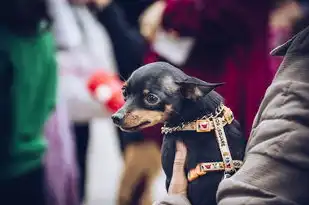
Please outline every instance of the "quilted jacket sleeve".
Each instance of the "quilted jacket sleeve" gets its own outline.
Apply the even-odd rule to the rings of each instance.
[[[167,196],[161,201],[156,202],[152,205],[191,205],[191,204],[188,199],[180,195],[169,195]]]
[[[307,49],[309,45],[309,26],[306,30],[300,33],[286,44],[277,50],[276,53],[286,54],[285,58],[272,84],[268,89],[255,119],[252,132],[248,143],[245,161],[243,166],[234,176],[229,179],[222,181],[218,189],[217,197],[219,205],[237,205],[241,204],[248,205],[284,205],[307,204],[309,197],[309,118],[309,74],[308,69],[309,61]]]

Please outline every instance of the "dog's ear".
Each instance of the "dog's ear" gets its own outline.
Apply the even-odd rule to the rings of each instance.
[[[198,99],[198,98],[206,95],[217,87],[222,85],[226,83],[210,83],[206,82],[194,77],[189,77],[182,80],[181,80],[176,81],[174,82],[180,86],[180,90],[184,97],[186,98],[195,100]]]

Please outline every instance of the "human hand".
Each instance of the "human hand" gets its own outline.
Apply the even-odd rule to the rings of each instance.
[[[93,3],[99,8],[103,8],[109,5],[112,1],[113,0],[71,0],[69,1],[75,4],[84,4]]]
[[[104,8],[110,4],[113,0],[90,0],[95,3],[98,8]]]
[[[164,0],[160,0],[154,3],[145,10],[141,15],[139,21],[140,19],[140,31],[141,33],[147,40],[152,41],[158,28],[160,27],[162,19],[163,12],[166,6],[166,4]]]
[[[173,173],[170,185],[168,190],[168,194],[172,195],[173,194],[183,195],[186,196],[187,194],[187,190],[188,182],[185,174],[184,169],[187,153],[187,149],[184,143],[179,141],[176,142],[176,147],[175,158],[173,168]]]
[[[283,4],[281,7],[280,7],[273,11],[270,18],[270,23],[273,28],[287,28],[292,25],[295,21],[303,16],[303,12],[300,6],[301,5],[294,1]]]

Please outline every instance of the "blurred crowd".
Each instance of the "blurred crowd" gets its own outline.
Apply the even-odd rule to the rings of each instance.
[[[13,205],[22,203],[36,205],[71,205],[84,204],[86,179],[88,142],[91,137],[89,128],[93,118],[110,118],[112,110],[87,88],[89,79],[100,71],[117,75],[117,79],[125,81],[135,69],[146,63],[158,61],[166,61],[182,69],[188,74],[210,82],[226,82],[225,86],[218,88],[218,92],[224,96],[227,105],[232,109],[240,123],[245,134],[249,136],[252,122],[267,88],[270,84],[282,59],[278,57],[269,57],[269,52],[309,24],[309,5],[308,1],[279,0],[81,0],[12,0],[0,2],[0,93],[1,97],[0,115],[2,135],[0,141],[0,195],[3,200]],[[136,133],[125,133],[114,127],[109,128],[117,130],[119,146],[123,156],[124,166],[120,181],[116,205],[150,205],[153,201],[150,189],[161,169],[160,150],[162,139],[159,127],[152,127]]]

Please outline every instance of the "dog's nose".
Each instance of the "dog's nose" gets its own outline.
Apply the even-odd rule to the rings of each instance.
[[[121,125],[123,120],[123,116],[117,113],[113,115],[111,116],[113,117],[111,117],[113,121],[113,123],[117,125]]]

